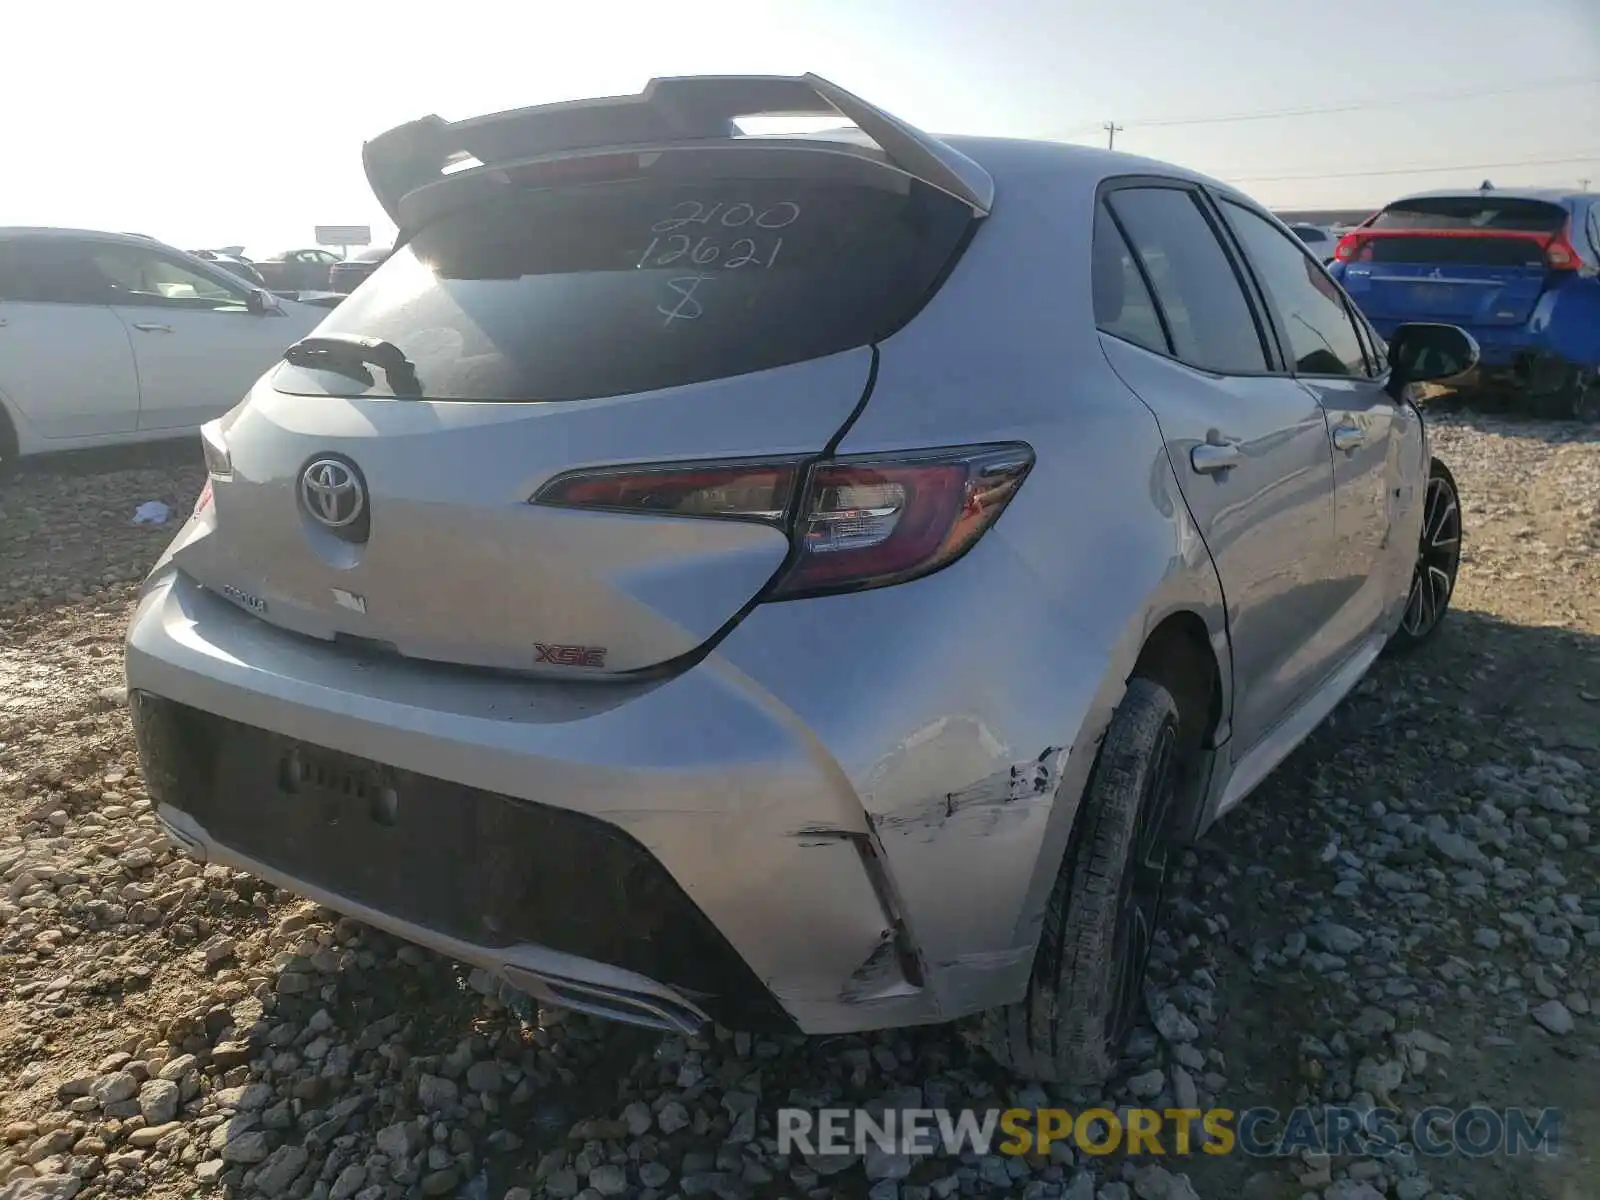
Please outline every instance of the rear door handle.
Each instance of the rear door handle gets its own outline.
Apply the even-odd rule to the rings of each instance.
[[[1332,440],[1335,448],[1348,453],[1352,452],[1365,444],[1366,440],[1365,433],[1357,426],[1346,424],[1342,424],[1335,427],[1332,432]]]
[[[141,322],[133,324],[133,328],[141,331],[150,332],[172,333],[172,328],[169,324],[155,323],[146,323]]]
[[[1215,474],[1224,472],[1239,464],[1242,458],[1241,452],[1236,444],[1207,442],[1194,446],[1190,453],[1191,466],[1199,474]]]

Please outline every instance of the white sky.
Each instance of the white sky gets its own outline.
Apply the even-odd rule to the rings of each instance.
[[[796,0],[783,4],[597,0],[588,4],[388,3],[287,0],[166,0],[143,6],[16,3],[5,14],[5,62],[0,91],[0,224],[68,225],[143,232],[187,248],[242,243],[254,254],[310,243],[314,224],[371,224],[379,240],[391,234],[366,186],[359,159],[363,139],[431,111],[449,119],[553,100],[637,91],[652,74],[817,72],[927,129],[1101,141],[1100,121],[1119,121],[1118,147],[1186,164],[1235,182],[1275,207],[1375,205],[1406,190],[1494,182],[1600,186],[1600,82],[1549,87],[1553,80],[1600,79],[1600,0],[967,0]],[[1145,122],[1377,103],[1353,112],[1176,125]],[[1459,97],[1461,91],[1511,89],[1499,96]],[[1430,165],[1460,169],[1407,174]]]

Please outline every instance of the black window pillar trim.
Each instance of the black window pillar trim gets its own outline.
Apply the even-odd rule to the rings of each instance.
[[[1118,191],[1162,188],[1187,192],[1217,241],[1250,311],[1266,366],[1263,371],[1244,373],[1250,375],[1286,376],[1291,374],[1289,362],[1262,293],[1257,290],[1253,278],[1247,271],[1229,232],[1219,227],[1223,222],[1205,185],[1199,181],[1173,176],[1151,175],[1123,175],[1103,178],[1096,189],[1096,203],[1115,215],[1113,206],[1106,201]],[[1137,246],[1124,234],[1135,262],[1149,285],[1148,276]],[[1152,289],[1152,298],[1160,312],[1160,301]],[[1242,373],[1227,371],[1228,376]]]

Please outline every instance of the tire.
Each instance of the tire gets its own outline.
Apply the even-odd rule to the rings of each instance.
[[[1569,401],[1569,417],[1583,423],[1600,423],[1600,374],[1588,373],[1575,382]]]
[[[6,413],[0,408],[0,484],[4,483],[14,475],[19,462],[19,447],[15,432]]]
[[[1459,494],[1453,475],[1443,463],[1436,459],[1431,464],[1425,497],[1423,522],[1416,561],[1400,626],[1391,637],[1387,650],[1397,654],[1409,652],[1431,640],[1448,614],[1458,575],[1461,551],[1462,523]]]
[[[1171,829],[1181,778],[1179,709],[1168,689],[1150,679],[1133,678],[1108,728],[1087,786],[1058,880],[1049,900],[1027,992],[1020,1002],[980,1015],[974,1038],[1000,1065],[1019,1077],[1047,1083],[1098,1084],[1114,1073],[1122,1044],[1138,1016],[1150,946],[1157,931],[1172,840]]]
[[[1595,372],[1576,367],[1553,368],[1543,377],[1537,377],[1530,381],[1525,394],[1524,406],[1530,414],[1540,418],[1589,422],[1600,420],[1600,379]]]

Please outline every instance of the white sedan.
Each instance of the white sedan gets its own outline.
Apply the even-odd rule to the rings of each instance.
[[[1334,250],[1340,235],[1331,229],[1309,224],[1293,224],[1288,227],[1304,245],[1324,264],[1331,262],[1334,256]]]
[[[0,228],[0,467],[31,454],[184,436],[233,407],[288,346],[308,334],[327,314],[327,308],[276,297],[190,255],[143,236],[59,229]]]

